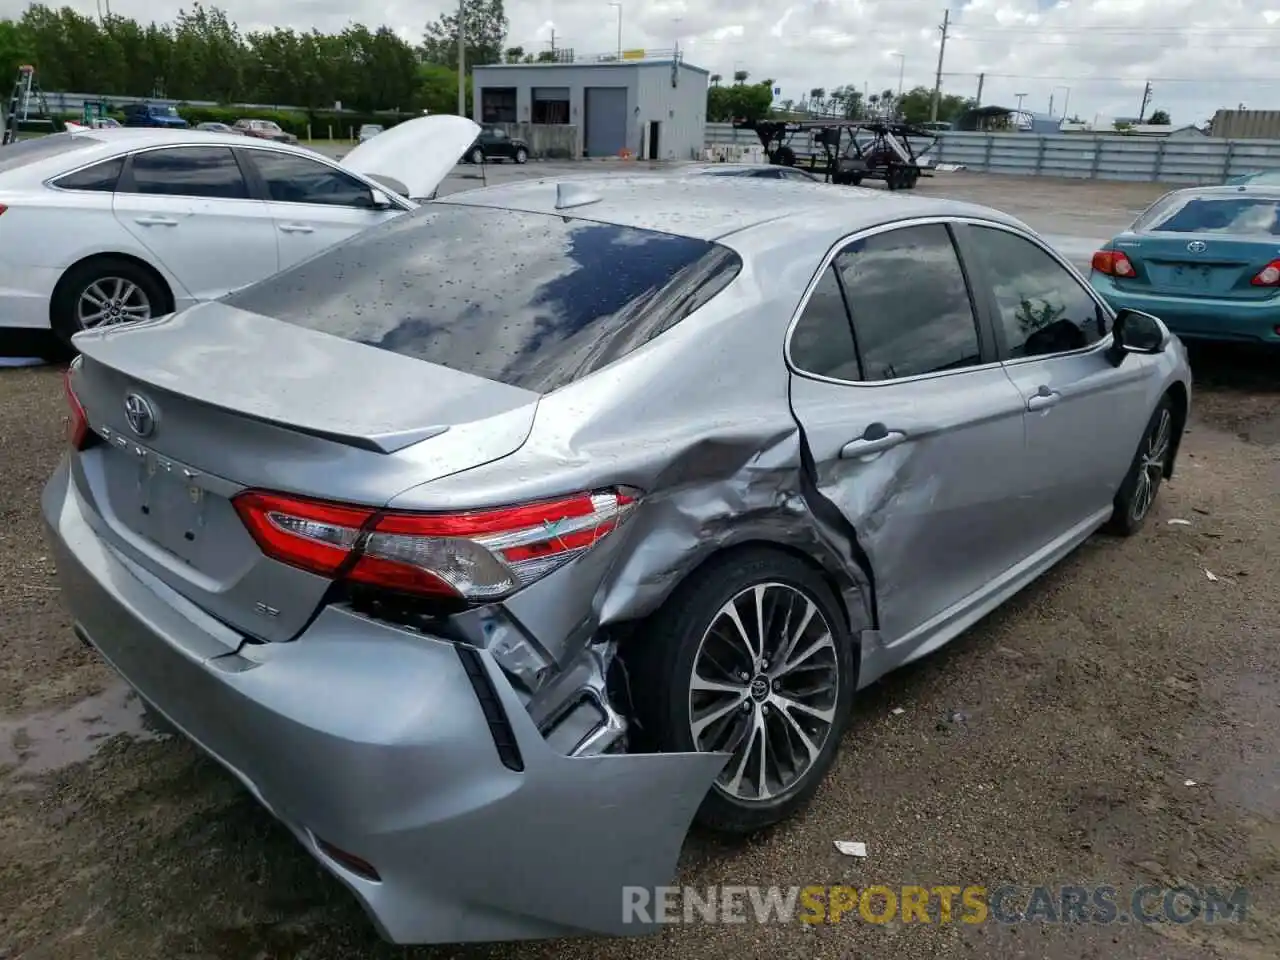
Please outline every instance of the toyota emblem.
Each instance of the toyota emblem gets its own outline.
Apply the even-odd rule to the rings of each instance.
[[[1187,250],[1192,253],[1201,253],[1205,251],[1207,246],[1205,242],[1197,240],[1187,243]]]
[[[130,429],[139,437],[144,438],[150,436],[155,428],[155,415],[151,404],[138,393],[129,393],[125,399],[125,416]]]

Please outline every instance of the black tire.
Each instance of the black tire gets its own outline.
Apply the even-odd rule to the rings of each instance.
[[[850,176],[848,181],[850,185],[855,186],[859,186],[861,183],[863,178],[861,174],[855,174]]]
[[[527,162],[528,156],[528,152],[523,148],[517,148],[514,154],[514,161],[518,164],[523,164]]]
[[[908,172],[906,185],[907,189],[914,189],[916,186],[920,175],[918,169],[912,169]]]
[[[470,152],[468,156],[469,162],[476,164],[482,164],[485,160],[485,155],[483,149],[479,147],[475,147]]]
[[[793,149],[785,145],[777,149],[774,156],[773,162],[779,165],[793,167],[796,165],[796,155]]]
[[[1167,393],[1157,406],[1145,429],[1129,469],[1114,500],[1113,514],[1105,528],[1107,532],[1121,536],[1132,536],[1143,528],[1153,506],[1165,473],[1168,469],[1174,446],[1176,424],[1171,397]]]
[[[134,285],[148,304],[150,312],[146,317],[138,316],[138,320],[159,317],[173,311],[172,296],[166,285],[150,270],[127,258],[106,255],[92,258],[73,267],[62,276],[50,300],[50,315],[52,329],[58,339],[68,350],[72,350],[71,337],[85,328],[78,311],[82,296],[97,283],[118,279]]]
[[[705,642],[713,643],[704,670],[719,668],[734,658],[726,634],[709,632],[728,602],[745,591],[768,584],[768,607],[780,616],[784,608],[773,601],[804,598],[813,604],[815,614],[807,623],[802,644],[807,648],[826,626],[832,642],[804,660],[808,667],[822,666],[836,678],[836,691],[823,711],[830,713],[830,725],[823,731],[808,730],[808,737],[820,748],[808,766],[775,771],[795,777],[765,799],[739,797],[721,779],[734,777],[740,758],[732,756],[703,801],[695,819],[703,827],[723,834],[750,834],[787,819],[808,804],[833,763],[851,714],[857,671],[856,653],[836,596],[813,568],[791,555],[764,548],[735,553],[708,564],[686,580],[651,619],[626,655],[639,731],[637,740],[645,749],[663,752],[690,752],[731,748],[731,739],[719,745],[700,745],[693,732],[693,675]],[[730,736],[748,732],[746,770],[758,781],[760,766],[756,749],[761,724],[769,732],[771,749],[779,746],[774,736],[797,716],[812,725],[812,715],[784,708],[795,675],[763,663],[749,679],[745,669],[727,671],[742,692],[707,694],[722,698],[707,712],[725,720]],[[751,598],[746,596],[740,609],[750,610]],[[745,654],[748,647],[739,643],[735,650]],[[737,667],[750,667],[744,655]]]
[[[891,167],[886,170],[885,177],[886,188],[891,191],[896,191],[900,186],[897,167]]]

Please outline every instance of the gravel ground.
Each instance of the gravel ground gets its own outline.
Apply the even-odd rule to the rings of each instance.
[[[887,679],[863,695],[836,768],[806,815],[746,844],[730,846],[695,833],[686,845],[679,884],[1112,885],[1126,894],[1143,883],[1250,888],[1246,922],[1099,926],[962,924],[700,925],[671,927],[655,938],[560,942],[470,949],[397,949],[379,942],[356,904],[221,770],[186,744],[145,730],[137,700],[70,634],[38,525],[37,494],[60,453],[63,399],[56,369],[0,370],[0,813],[0,958],[171,960],[175,958],[546,958],[893,957],[1106,958],[1273,958],[1280,954],[1280,644],[1276,489],[1280,489],[1280,382],[1273,361],[1233,351],[1197,352],[1193,419],[1176,481],[1164,487],[1147,531],[1130,540],[1095,537],[1048,575],[938,654]],[[996,202],[1041,228],[1062,231],[1060,209],[1104,236],[1159,193],[1159,188],[958,176],[927,182],[922,189]],[[835,839],[867,841],[865,861],[839,855]]]

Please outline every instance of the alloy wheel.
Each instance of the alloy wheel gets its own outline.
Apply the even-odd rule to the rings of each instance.
[[[86,330],[104,326],[109,326],[150,319],[152,312],[151,303],[145,292],[136,283],[120,277],[103,277],[90,284],[81,294],[77,301],[76,318],[81,328]]]
[[[1150,510],[1166,466],[1172,434],[1172,416],[1168,407],[1162,407],[1153,429],[1149,432],[1144,446],[1139,455],[1139,469],[1132,501],[1131,516],[1134,521],[1141,521]]]
[[[731,756],[715,785],[729,797],[746,802],[767,802],[791,791],[818,760],[834,724],[842,679],[831,626],[817,605],[801,589],[771,581],[743,589],[719,609],[702,638],[695,655],[690,688],[690,731],[699,752],[728,752]]]

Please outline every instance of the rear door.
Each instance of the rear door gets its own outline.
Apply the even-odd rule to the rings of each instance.
[[[280,269],[285,269],[355,234],[404,212],[399,206],[375,209],[372,189],[362,181],[337,167],[301,155],[269,149],[242,148],[237,151],[260,180],[277,236]]]
[[[1019,519],[1019,497],[1024,451],[1023,400],[1002,370],[981,314],[982,303],[974,304],[946,222],[928,221],[878,230],[849,240],[820,276],[795,325],[790,342],[793,408],[813,457],[819,491],[852,523],[875,574],[882,634],[908,653],[1029,550]]]
[[[1062,258],[1032,236],[1004,226],[971,223],[957,229],[961,245],[990,304],[993,325],[1008,376],[1017,387],[1026,407],[1028,485],[1020,492],[1027,507],[1027,530],[1043,543],[1052,542],[1096,514],[1109,510],[1149,417],[1147,382],[1157,358],[1132,355],[1117,367],[1108,358],[1110,312]]]
[[[277,272],[279,262],[275,227],[267,204],[255,198],[231,148],[222,145],[158,147],[133,154],[126,163],[113,198],[113,211],[117,220],[169,270],[196,300],[211,300]]]

